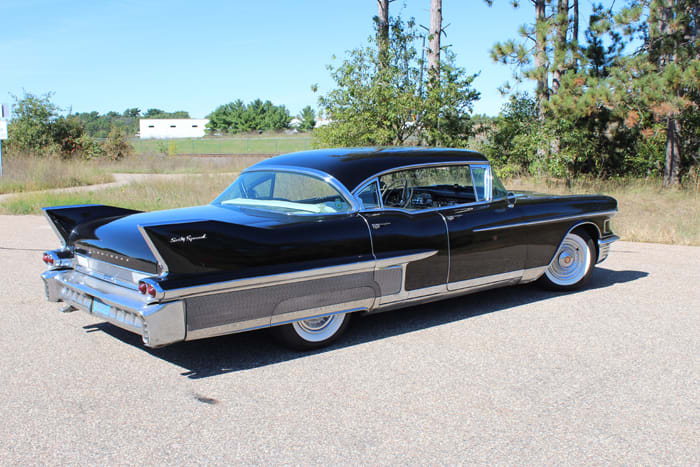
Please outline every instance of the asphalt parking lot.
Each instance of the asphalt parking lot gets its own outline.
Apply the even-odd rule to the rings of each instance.
[[[313,353],[295,353],[279,347],[262,331],[175,345],[159,350],[144,349],[139,338],[81,312],[60,314],[58,304],[46,302],[39,275],[42,271],[41,251],[59,246],[45,219],[37,216],[0,216],[0,464],[178,464],[182,463],[331,464],[653,464],[695,465],[700,464],[700,248],[621,242],[614,244],[609,259],[599,266],[585,290],[571,294],[556,294],[528,285],[492,291],[354,320],[347,334],[334,347]]]

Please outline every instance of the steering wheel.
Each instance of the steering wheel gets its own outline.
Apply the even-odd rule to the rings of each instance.
[[[382,196],[382,201],[384,205],[393,204],[399,207],[404,208],[409,207],[413,193],[413,188],[408,186],[408,181],[405,177],[403,180],[396,180],[389,184],[385,187]],[[392,200],[395,196],[394,190],[399,188],[399,185],[401,190],[398,201]]]

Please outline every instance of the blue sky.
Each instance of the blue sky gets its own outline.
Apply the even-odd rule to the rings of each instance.
[[[256,98],[268,99],[277,105],[284,104],[294,115],[307,105],[317,106],[317,96],[312,93],[310,86],[316,82],[322,95],[334,87],[325,66],[337,55],[335,63],[349,50],[363,45],[373,29],[372,17],[377,11],[375,0],[319,0],[195,1],[103,0],[81,1],[31,0],[1,0],[0,5],[0,102],[12,103],[9,93],[21,96],[23,89],[36,94],[54,92],[53,101],[62,108],[79,112],[96,110],[101,113],[133,107],[189,111],[192,117],[204,117],[219,105],[238,99],[248,102]],[[443,0],[443,24],[450,24],[443,44],[452,44],[459,65],[471,73],[481,73],[474,84],[483,96],[475,106],[475,113],[497,114],[504,100],[496,89],[512,76],[509,67],[491,62],[489,50],[495,42],[516,36],[519,25],[531,21],[534,9],[526,0],[519,9],[512,9],[509,0],[496,0],[490,9],[482,0]],[[398,0],[390,6],[390,14],[416,18],[418,24],[429,25],[429,0]],[[581,29],[585,29],[590,2],[584,0]]]

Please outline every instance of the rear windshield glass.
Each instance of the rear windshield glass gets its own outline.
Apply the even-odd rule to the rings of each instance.
[[[327,214],[347,212],[351,210],[351,206],[343,195],[331,184],[325,180],[310,175],[298,173],[281,171],[256,171],[241,174],[232,185],[227,188],[213,203],[225,206],[245,206],[287,213],[310,214]]]

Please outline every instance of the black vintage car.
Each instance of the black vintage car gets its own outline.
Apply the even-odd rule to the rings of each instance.
[[[308,151],[274,157],[248,168],[210,205],[146,213],[102,205],[51,207],[43,210],[64,246],[43,255],[49,269],[42,274],[48,300],[66,302],[65,312],[80,308],[120,327],[142,335],[145,346],[158,347],[176,342],[269,327],[286,343],[297,348],[312,348],[328,344],[342,333],[354,312],[373,313],[486,289],[538,280],[550,289],[571,290],[581,287],[618,237],[611,232],[610,221],[618,209],[615,199],[605,196],[556,196],[508,192],[493,174],[488,161],[480,153],[452,149],[365,148]]]

